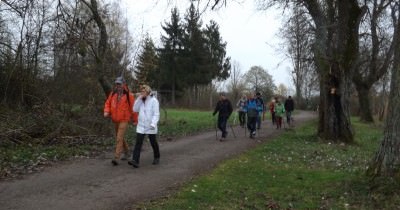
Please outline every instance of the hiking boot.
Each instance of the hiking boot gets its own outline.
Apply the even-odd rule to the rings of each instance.
[[[155,158],[152,163],[154,165],[158,165],[160,161],[159,158]]]
[[[226,131],[222,133],[222,138],[226,138],[226,137],[228,133],[228,131],[227,133]]]
[[[139,168],[139,164],[134,160],[130,160],[129,159],[128,164],[133,166],[135,168]]]
[[[115,166],[119,165],[118,161],[115,159],[114,159],[110,162]]]

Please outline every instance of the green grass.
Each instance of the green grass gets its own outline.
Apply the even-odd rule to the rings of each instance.
[[[184,136],[206,130],[213,129],[215,125],[216,121],[216,116],[212,116],[212,111],[198,111],[178,109],[167,109],[167,114],[162,110],[160,110],[161,114],[159,126],[159,136]]]
[[[209,174],[197,178],[191,182],[186,184],[175,194],[166,199],[158,200],[148,203],[140,204],[137,208],[144,209],[253,209],[399,209],[400,203],[399,193],[400,185],[396,180],[384,179],[372,181],[365,175],[365,171],[377,148],[382,134],[381,130],[371,125],[362,124],[354,120],[354,125],[356,132],[356,145],[344,145],[322,142],[314,135],[316,126],[315,122],[308,124],[294,132],[287,132],[281,136],[250,151],[236,158],[224,162]]]

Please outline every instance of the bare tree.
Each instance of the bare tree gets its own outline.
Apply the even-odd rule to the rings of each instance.
[[[397,1],[393,7],[392,5],[392,17],[395,29],[394,38],[395,42],[394,61],[392,72],[390,92],[388,113],[390,113],[386,119],[385,123],[384,136],[381,144],[372,162],[368,171],[368,174],[372,176],[386,176],[397,177],[400,173],[400,111],[400,90],[400,5]]]
[[[281,30],[284,33],[281,33],[285,41],[286,55],[291,61],[293,65],[293,69],[290,73],[296,90],[296,100],[299,107],[303,107],[303,100],[310,94],[310,90],[315,79],[310,78],[318,78],[315,71],[315,66],[313,60],[312,44],[314,41],[314,28],[311,24],[310,16],[303,7],[296,7],[291,8],[291,15]]]
[[[273,95],[276,89],[272,76],[262,67],[260,66],[252,66],[248,72],[244,75],[245,82],[246,84],[246,89],[250,92],[260,92],[266,98],[272,98]]]
[[[233,101],[237,101],[238,100],[245,89],[245,85],[243,79],[243,75],[241,72],[241,68],[240,63],[236,62],[238,61],[233,61],[232,63],[232,67],[230,75],[230,79],[227,85],[228,92],[232,93],[232,97],[231,95]]]
[[[369,122],[373,122],[370,98],[370,89],[388,70],[392,63],[394,44],[391,33],[392,27],[388,28],[384,27],[388,23],[386,15],[389,13],[391,0],[374,0],[370,3],[365,4],[370,7],[365,23],[365,32],[362,33],[360,39],[362,44],[360,56],[362,60],[361,64],[355,70],[352,79],[357,89],[360,108],[360,117],[361,121]]]

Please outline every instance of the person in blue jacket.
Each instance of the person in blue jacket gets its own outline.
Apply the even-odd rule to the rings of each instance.
[[[254,138],[256,134],[256,126],[258,114],[257,103],[257,99],[253,96],[255,95],[250,94],[246,103],[247,119],[247,127],[249,131],[250,135],[250,138]]]

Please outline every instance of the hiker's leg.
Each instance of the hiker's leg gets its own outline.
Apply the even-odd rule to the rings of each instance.
[[[227,122],[228,118],[224,116],[222,117],[221,118],[221,125],[222,137],[225,138],[227,133],[226,130]]]
[[[139,163],[140,158],[140,154],[143,142],[145,135],[146,134],[143,134],[137,133],[136,138],[136,143],[133,151],[133,155],[132,159],[137,163]]]
[[[151,146],[152,146],[154,159],[159,159],[160,157],[159,147],[158,143],[156,139],[156,134],[148,134]]]
[[[276,119],[275,112],[271,112],[272,124],[274,125],[276,123]]]
[[[261,123],[261,116],[259,112],[256,119],[256,120],[257,129],[260,129]]]
[[[119,160],[122,152],[124,152],[124,137],[127,127],[128,123],[126,122],[121,122],[119,123],[115,123],[116,131],[116,146],[114,158],[117,160]]]
[[[254,132],[256,129],[257,117],[253,117],[249,118],[250,129],[249,127],[250,131],[250,132]]]
[[[222,125],[223,121],[222,123],[223,119],[222,116],[218,116],[218,128],[222,133],[223,131]]]

